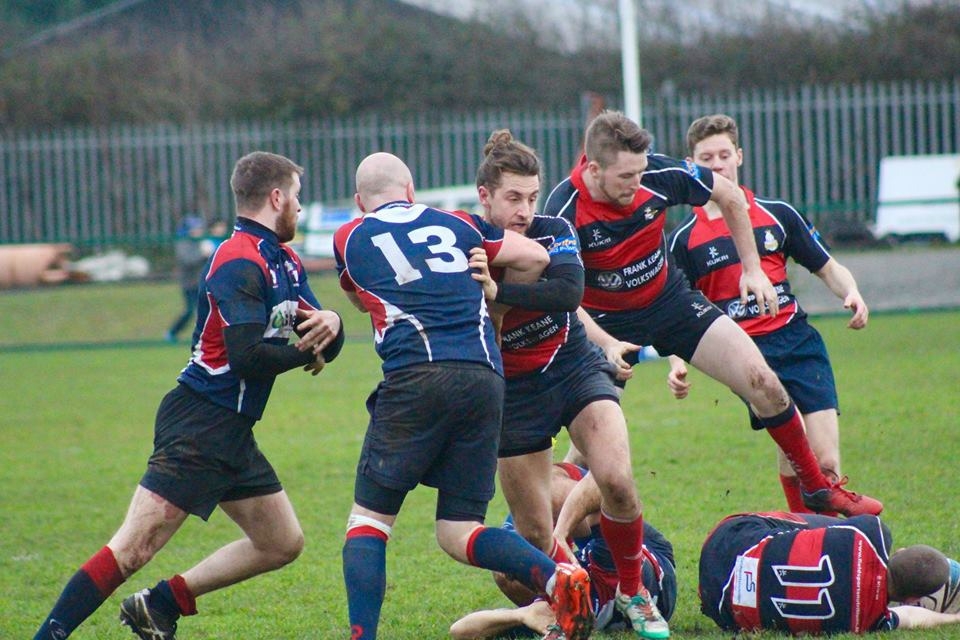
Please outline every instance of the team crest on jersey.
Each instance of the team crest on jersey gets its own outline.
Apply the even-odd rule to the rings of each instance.
[[[695,179],[700,179],[700,169],[698,165],[693,162],[689,160],[684,160],[683,162],[685,170],[689,175]]]
[[[764,249],[770,252],[776,251],[779,245],[777,240],[770,230],[768,229],[765,231],[763,243]]]
[[[656,215],[658,211],[654,206],[648,206],[643,209],[643,214],[645,219],[649,221],[653,219]]]
[[[600,287],[606,290],[619,290],[623,285],[623,278],[618,272],[604,272],[598,275],[597,281]]]

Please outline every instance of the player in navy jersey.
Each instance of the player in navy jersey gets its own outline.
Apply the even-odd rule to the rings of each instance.
[[[726,385],[750,404],[759,425],[776,441],[799,478],[804,504],[816,511],[834,511],[848,515],[880,513],[883,505],[877,500],[848,491],[824,475],[804,433],[802,420],[797,408],[755,344],[743,330],[699,292],[693,290],[667,255],[663,231],[666,207],[678,204],[700,206],[712,201],[719,206],[742,266],[738,290],[740,304],[755,306],[760,314],[778,315],[778,295],[761,268],[743,193],[735,184],[697,164],[648,153],[651,135],[620,112],[603,112],[589,124],[585,138],[585,156],[572,174],[552,191],[544,208],[545,214],[562,216],[574,224],[579,236],[586,275],[583,305],[603,332],[592,332],[588,322],[588,335],[611,354],[619,342],[653,346],[663,355],[676,355]],[[614,353],[621,366],[627,362]]]
[[[618,583],[616,568],[599,526],[601,494],[591,475],[583,468],[567,463],[555,463],[551,470],[552,479],[551,490],[554,515],[564,514],[558,525],[558,534],[575,541],[577,561],[590,573],[591,598],[596,614],[594,631],[617,631],[629,624],[615,606],[615,596]],[[515,581],[495,573],[497,585],[517,607],[472,612],[455,622],[449,631],[455,639],[498,637],[521,638],[541,636],[546,640],[558,640],[563,637],[555,624],[554,617],[547,603]],[[671,617],[676,603],[677,589],[673,548],[667,538],[649,523],[644,522],[642,553],[642,581],[666,619]],[[511,515],[503,527],[512,528],[514,523]]]
[[[367,156],[357,168],[355,202],[364,215],[339,228],[334,236],[334,250],[342,289],[357,307],[370,313],[377,352],[381,356],[384,378],[367,402],[370,418],[357,469],[353,505],[348,519],[343,561],[352,640],[376,638],[386,581],[386,545],[406,494],[420,483],[437,488],[436,537],[442,549],[459,562],[509,574],[538,592],[548,594],[565,633],[573,640],[585,639],[590,630],[589,579],[583,568],[557,563],[515,533],[482,525],[493,494],[504,388],[502,361],[481,283],[476,280],[471,255],[477,251],[493,266],[509,267],[525,280],[535,279],[549,261],[543,247],[515,232],[498,230],[478,216],[435,209],[414,203],[414,186],[409,169],[398,157],[382,152]]]
[[[577,313],[583,289],[583,271],[577,237],[570,223],[561,218],[533,215],[540,192],[540,160],[532,149],[513,138],[507,129],[491,134],[477,176],[478,194],[487,219],[496,226],[521,233],[547,247],[551,262],[537,283],[490,282],[495,303],[507,306],[501,328],[503,357],[507,383],[498,465],[501,486],[520,533],[557,560],[566,557],[554,538],[550,499],[552,439],[564,425],[604,494],[599,520],[620,578],[616,605],[628,614],[637,632],[647,638],[669,638],[669,629],[640,580],[641,562],[638,553],[643,541],[643,521],[632,470],[626,425],[614,380],[615,370],[597,346],[589,341]]]
[[[807,435],[823,472],[834,481],[841,480],[837,393],[831,364],[821,335],[807,321],[807,317],[791,289],[787,272],[787,258],[792,258],[820,278],[853,314],[847,327],[862,330],[868,322],[868,309],[849,270],[832,257],[810,221],[786,202],[762,198],[741,186],[749,206],[749,214],[762,267],[779,294],[780,313],[774,316],[760,314],[755,307],[740,305],[737,285],[741,267],[717,205],[710,202],[698,208],[674,230],[668,241],[670,252],[694,289],[699,289],[750,335],[797,405],[805,423]],[[743,162],[737,123],[728,115],[718,114],[699,118],[690,125],[686,136],[691,158],[739,186],[738,168]],[[790,512],[806,512],[797,477],[780,452],[779,472]],[[690,391],[685,362],[672,356],[668,383],[675,396],[683,399]]]
[[[766,629],[802,635],[853,633],[927,627],[960,622],[960,614],[941,613],[910,605],[891,606],[891,601],[912,603],[942,587],[949,578],[950,562],[940,551],[922,544],[900,549],[891,555],[891,531],[875,516],[863,515],[845,519],[816,515],[774,512],[731,515],[716,526],[702,546],[699,568],[699,593],[702,611],[724,630],[753,632]]]
[[[339,314],[322,308],[310,288],[299,257],[285,244],[295,236],[302,168],[283,156],[255,151],[236,162],[231,180],[238,218],[234,234],[220,246],[207,265],[200,286],[201,298],[191,359],[178,378],[178,386],[164,397],[157,411],[153,451],[121,526],[108,543],[73,575],[34,640],[63,639],[91,615],[121,583],[142,567],[164,546],[191,513],[206,520],[218,505],[242,530],[244,537],[217,550],[194,567],[122,601],[120,620],[142,639],[173,640],[179,616],[196,614],[196,597],[285,565],[298,557],[304,543],[300,524],[273,468],[258,447],[252,429],[263,412],[276,375],[300,366],[315,374],[339,353],[344,338]],[[287,344],[295,331],[311,335],[297,344]]]

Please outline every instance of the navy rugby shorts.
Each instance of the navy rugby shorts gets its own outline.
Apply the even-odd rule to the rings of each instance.
[[[838,399],[834,375],[824,341],[818,331],[804,319],[796,320],[769,334],[753,338],[767,362],[777,375],[802,414],[831,409],[838,409]],[[751,413],[752,428],[760,429],[755,418]]]
[[[488,365],[453,361],[441,361],[416,365],[389,372],[366,401],[370,418],[357,469],[354,500],[361,506],[390,516],[398,513],[405,494],[420,484],[438,489],[437,519],[483,521],[489,501],[494,495],[497,451],[503,407],[504,379]]]
[[[141,486],[161,496],[184,511],[194,514],[206,520],[220,502],[239,500],[280,492],[282,486],[272,466],[259,449],[252,433],[255,420],[215,404],[181,384],[166,394],[159,406],[156,417],[153,452],[148,461],[146,470],[140,481]]]
[[[590,403],[605,399],[620,402],[614,381],[615,367],[607,361],[599,347],[590,344],[584,351],[584,357],[571,365],[563,367],[551,367],[545,372],[536,372],[506,380],[506,396],[500,440],[499,457],[510,457],[542,451],[552,446],[552,439],[563,426],[569,426],[575,417]]]
[[[643,346],[653,346],[660,355],[676,355],[689,362],[703,336],[715,320],[725,314],[697,290],[691,289],[687,281],[677,269],[671,269],[668,279],[663,289],[654,301],[644,308],[613,312],[589,310],[592,317],[605,331],[620,340]],[[639,354],[631,353],[624,358],[631,364],[637,364]]]

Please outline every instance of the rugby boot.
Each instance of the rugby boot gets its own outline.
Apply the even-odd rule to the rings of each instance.
[[[566,640],[566,637],[563,632],[559,625],[555,624],[547,626],[547,631],[545,635],[540,640]]]
[[[671,636],[667,622],[662,616],[654,603],[650,594],[642,584],[637,594],[631,597],[620,592],[619,587],[616,594],[615,605],[617,609],[630,623],[636,635],[647,640],[665,640]]]
[[[124,599],[120,606],[120,622],[143,640],[174,640],[177,627],[176,621],[151,606],[149,601],[150,595],[150,589],[144,589]]]
[[[881,502],[868,496],[849,491],[842,487],[848,482],[847,475],[843,477],[828,487],[809,493],[801,487],[801,496],[805,505],[810,509],[818,513],[833,511],[848,517],[859,515],[878,515],[884,510]]]
[[[594,617],[590,595],[590,579],[585,569],[566,563],[558,563],[555,570],[553,591],[550,595],[551,603],[556,619],[565,640],[587,640],[592,632]]]

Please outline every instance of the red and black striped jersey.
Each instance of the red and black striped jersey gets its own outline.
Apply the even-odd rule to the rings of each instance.
[[[508,379],[536,372],[544,372],[554,364],[570,362],[575,365],[582,361],[583,354],[577,347],[587,343],[586,333],[575,312],[563,311],[538,311],[512,307],[504,316],[501,329],[501,346],[505,375]],[[582,269],[576,235],[568,221],[562,219],[537,215],[533,219],[526,235],[546,248],[550,258],[550,262],[542,277],[550,278],[553,267],[568,265]]]
[[[665,209],[676,204],[703,205],[709,200],[713,186],[713,173],[706,167],[656,154],[648,154],[648,165],[632,204],[626,208],[593,200],[583,181],[584,157],[567,179],[556,186],[548,197],[544,207],[544,215],[562,216],[572,223],[578,233],[585,270],[585,288],[582,306],[590,310],[617,311],[642,308],[650,304],[662,290],[667,280],[668,264],[664,234]]]
[[[692,287],[700,290],[751,336],[766,335],[805,315],[790,287],[787,270],[787,259],[791,258],[812,272],[819,271],[831,257],[825,244],[813,225],[800,213],[786,202],[758,198],[748,189],[741,187],[748,201],[750,219],[763,270],[778,293],[780,312],[775,316],[761,314],[752,293],[745,306],[740,302],[739,283],[742,272],[740,260],[728,228],[723,218],[710,219],[703,207],[697,207],[670,235],[668,246],[675,264],[684,272]]]

